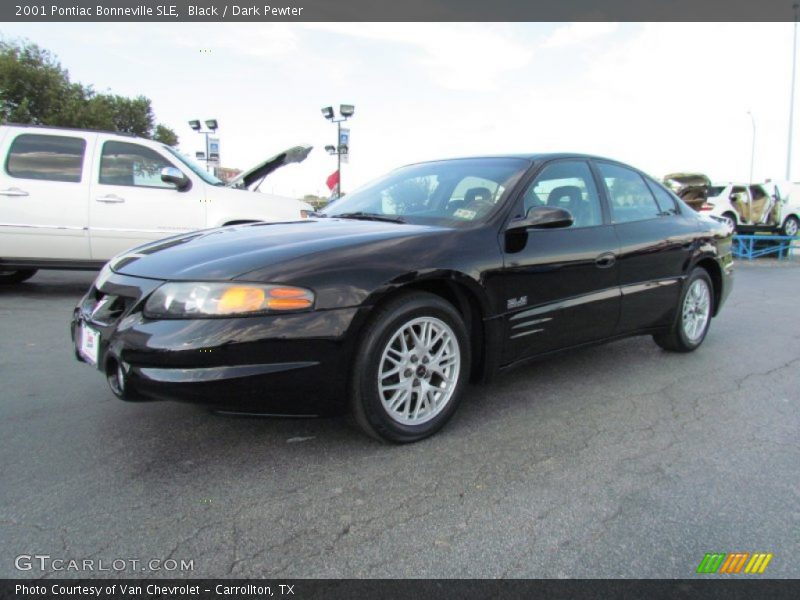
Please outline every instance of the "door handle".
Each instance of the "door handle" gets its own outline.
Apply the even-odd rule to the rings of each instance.
[[[616,262],[616,258],[615,254],[609,252],[600,255],[595,259],[595,263],[598,268],[609,268],[613,266]]]
[[[114,194],[108,194],[108,195],[97,197],[95,201],[106,203],[121,203],[125,202],[125,199]]]
[[[25,191],[18,188],[8,188],[10,189],[0,190],[0,195],[7,196],[16,197],[21,197],[30,195]]]

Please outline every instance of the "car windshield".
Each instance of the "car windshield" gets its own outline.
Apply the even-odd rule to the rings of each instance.
[[[511,187],[530,165],[528,160],[516,158],[484,158],[480,159],[461,159],[418,164],[398,169],[329,204],[321,213],[327,216],[334,217],[373,219],[391,221],[454,225],[482,221],[499,205],[505,191]]]
[[[224,182],[212,175],[203,168],[188,157],[181,154],[176,150],[170,146],[164,145],[164,147],[169,153],[180,161],[194,173],[207,183],[217,186],[225,186]]]
[[[715,197],[720,195],[725,188],[725,186],[712,186],[708,188],[707,193],[707,197]]]

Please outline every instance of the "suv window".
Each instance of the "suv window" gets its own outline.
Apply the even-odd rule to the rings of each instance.
[[[524,215],[532,208],[545,205],[563,208],[571,213],[574,220],[572,228],[588,227],[602,224],[602,213],[598,193],[588,164],[583,161],[558,161],[545,167],[525,192],[523,199]]]
[[[83,139],[74,137],[34,134],[21,134],[16,137],[10,147],[6,164],[6,171],[11,177],[64,182],[80,182],[86,143]]]
[[[161,155],[148,147],[132,143],[112,141],[106,141],[103,146],[100,165],[99,184],[175,189],[173,185],[162,181],[160,175],[161,169],[175,166]]]
[[[676,201],[672,194],[663,187],[648,179],[647,183],[650,188],[663,215],[664,214],[676,214],[678,213]]]
[[[605,183],[607,190],[614,222],[621,223],[650,219],[659,216],[662,212],[641,175],[630,169],[617,165],[599,162],[597,164]]]

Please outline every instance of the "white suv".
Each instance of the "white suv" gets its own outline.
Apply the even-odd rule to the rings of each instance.
[[[306,217],[313,207],[298,200],[248,191],[269,173],[288,163],[303,161],[311,148],[307,146],[293,148],[261,163],[227,186],[169,146],[154,141],[126,135],[85,130],[8,125],[0,127],[0,154],[3,164],[0,170],[0,283],[24,282],[40,268],[61,269],[98,268],[113,256],[135,246],[187,231],[253,221],[293,221]]]
[[[773,184],[756,185],[738,184],[722,184],[708,186],[706,201],[698,208],[701,212],[727,220],[740,232],[777,231],[788,236],[797,236],[800,223],[800,196],[789,186],[777,186]]]

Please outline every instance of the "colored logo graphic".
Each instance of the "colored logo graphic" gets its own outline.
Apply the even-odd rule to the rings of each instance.
[[[700,564],[695,572],[705,574],[737,574],[741,573],[752,574],[762,574],[773,557],[773,553],[706,553]]]

